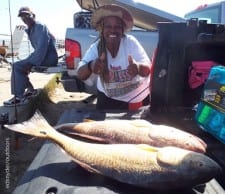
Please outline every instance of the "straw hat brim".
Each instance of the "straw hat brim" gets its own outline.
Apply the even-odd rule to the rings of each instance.
[[[92,27],[99,31],[100,29],[100,24],[102,20],[106,17],[110,16],[114,16],[118,17],[123,21],[125,25],[125,29],[123,30],[127,31],[131,30],[133,26],[133,18],[130,12],[126,9],[120,6],[113,4],[109,4],[111,5],[104,5],[98,8],[93,12],[91,20]]]

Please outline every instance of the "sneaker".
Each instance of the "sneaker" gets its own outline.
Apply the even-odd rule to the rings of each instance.
[[[23,97],[22,98],[18,97],[12,97],[14,98],[9,99],[11,100],[5,101],[2,103],[6,106],[11,106],[16,104],[17,105],[27,103],[27,99]]]
[[[29,90],[29,89],[24,92],[24,97],[26,97],[27,98],[36,96],[38,94],[38,90],[37,89]]]

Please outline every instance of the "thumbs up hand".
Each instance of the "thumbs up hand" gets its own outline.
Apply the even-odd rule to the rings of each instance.
[[[128,58],[129,63],[128,68],[128,72],[132,77],[136,77],[134,76],[138,75],[139,71],[139,67],[137,63],[133,60],[132,56],[129,55]]]
[[[104,53],[103,52],[100,56],[100,57],[93,61],[93,63],[92,68],[94,73],[97,74],[101,74],[103,71],[105,64],[106,54]]]

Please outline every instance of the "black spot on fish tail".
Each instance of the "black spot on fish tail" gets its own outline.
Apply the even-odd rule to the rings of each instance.
[[[40,131],[40,133],[45,135],[48,134],[44,131]]]

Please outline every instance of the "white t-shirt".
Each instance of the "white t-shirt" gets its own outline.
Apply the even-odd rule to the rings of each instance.
[[[147,97],[149,93],[150,75],[146,77],[142,77],[138,75],[132,79],[127,70],[129,64],[128,59],[129,54],[138,64],[142,64],[150,67],[151,63],[145,51],[135,37],[131,35],[125,35],[121,40],[119,50],[116,57],[112,58],[111,54],[107,50],[107,57],[109,73],[110,76],[109,83],[102,83],[99,76],[93,73],[91,75],[85,82],[88,84],[96,82],[95,81],[97,78],[97,86],[98,90],[102,92],[107,96],[113,99],[133,103],[140,102]],[[85,54],[82,60],[79,64],[78,68],[87,63],[98,58],[98,51],[97,46],[100,41],[96,41],[96,42],[92,44]]]

